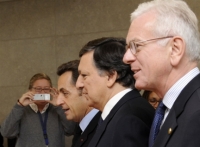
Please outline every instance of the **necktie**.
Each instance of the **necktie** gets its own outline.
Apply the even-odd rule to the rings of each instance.
[[[74,135],[72,142],[72,147],[74,147],[77,142],[79,142],[79,139],[81,135],[82,131],[79,125],[79,123],[76,127]]]
[[[100,126],[103,121],[102,117],[100,117],[98,123],[98,127],[100,127]]]
[[[165,114],[166,106],[162,103],[164,102],[160,102],[160,103],[156,110],[153,122],[151,127],[149,139],[149,147],[152,147],[154,143],[155,139],[157,136],[160,129],[160,126],[164,117],[164,112]]]

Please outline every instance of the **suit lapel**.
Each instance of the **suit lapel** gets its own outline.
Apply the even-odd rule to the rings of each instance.
[[[93,147],[97,146],[99,142],[101,139],[101,138],[106,130],[107,127],[109,123],[112,119],[116,113],[119,109],[121,107],[128,101],[132,99],[137,97],[141,97],[141,96],[138,92],[137,90],[133,90],[129,92],[124,95],[120,100],[113,108],[109,114],[101,125],[101,126],[97,128],[94,138],[92,140],[92,142],[91,142],[89,147]]]
[[[187,102],[193,93],[200,87],[200,82],[199,84],[200,78],[200,74],[198,75],[188,83],[179,95],[171,109],[169,114],[166,119],[155,141],[154,146],[155,147],[159,147],[166,146],[167,143],[170,138],[173,134],[173,133],[176,129],[178,124],[177,125],[177,120],[179,116],[180,116],[184,109]],[[172,131],[168,130],[171,128]]]
[[[175,131],[177,127],[176,116],[175,112],[172,108],[170,112],[170,113],[167,118],[171,118],[170,119],[166,119],[165,123],[163,124],[162,128],[159,133],[158,136],[157,136],[155,141],[153,147],[164,147],[167,142],[171,136],[173,131]]]
[[[101,112],[99,111],[92,120],[89,124],[85,130],[82,135],[84,139],[85,140],[86,140],[89,134],[95,130],[98,124],[98,121],[101,115]]]
[[[77,146],[82,146],[82,144],[83,144],[87,141],[90,134],[95,132],[95,130],[98,124],[98,121],[101,115],[101,114],[100,110],[94,117],[88,125],[87,127],[81,136],[79,140],[76,145]]]

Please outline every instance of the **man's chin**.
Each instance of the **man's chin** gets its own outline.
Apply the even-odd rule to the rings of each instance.
[[[138,80],[138,81],[135,82],[135,88],[139,90],[143,90],[147,87],[147,83],[142,82]]]
[[[93,107],[93,103],[89,100],[87,100],[87,103],[89,107]]]
[[[74,121],[74,119],[68,115],[66,115],[66,119],[70,121]]]

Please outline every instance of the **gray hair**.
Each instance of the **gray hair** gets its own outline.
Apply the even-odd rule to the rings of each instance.
[[[196,16],[194,13],[184,1],[180,0],[154,0],[149,2],[145,2],[139,5],[137,9],[131,14],[131,22],[136,18],[145,13],[148,12],[153,11],[151,12],[156,12],[156,19],[154,23],[150,22],[150,23],[155,29],[155,35],[160,37],[167,36],[179,36],[183,38],[186,43],[186,53],[191,61],[199,61],[200,59],[200,43],[198,27],[198,21]]]

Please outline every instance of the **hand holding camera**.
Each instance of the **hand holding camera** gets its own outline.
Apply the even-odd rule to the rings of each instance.
[[[50,100],[50,94],[35,94],[33,98],[33,100],[46,100],[44,101]]]
[[[30,104],[35,102],[36,101],[46,101],[56,106],[56,99],[58,95],[58,92],[56,88],[50,88],[50,92],[48,93],[39,93],[41,94],[37,93],[37,95],[35,92],[29,91],[22,95],[22,97],[18,100],[18,104],[22,106],[26,106]]]
[[[51,90],[50,94],[51,96],[51,101],[48,102],[55,106],[57,106],[56,100],[58,95],[58,90],[55,88],[50,88]]]
[[[24,93],[20,99],[18,99],[18,105],[25,106],[29,105],[30,104],[34,102],[30,100],[32,100],[33,99],[34,93],[30,91],[29,91],[25,93]]]

